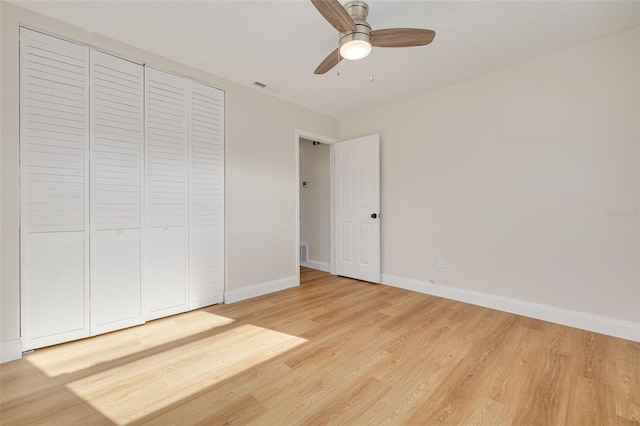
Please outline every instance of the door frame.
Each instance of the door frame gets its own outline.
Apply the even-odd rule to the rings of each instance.
[[[294,197],[295,213],[295,244],[294,255],[295,261],[297,282],[300,283],[300,161],[299,157],[300,153],[300,139],[302,138],[323,143],[329,145],[330,151],[329,159],[330,167],[330,231],[329,239],[330,253],[330,273],[335,275],[334,219],[334,144],[340,140],[299,129],[295,129],[294,147],[295,157],[295,176],[294,189],[295,193]]]

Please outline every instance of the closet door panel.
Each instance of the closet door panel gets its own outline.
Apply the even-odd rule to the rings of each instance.
[[[222,302],[224,290],[224,91],[195,82],[191,82],[190,129],[190,216],[189,227],[190,231],[189,244],[189,308],[193,309]]]
[[[21,181],[23,221],[21,225],[27,233],[42,232],[84,232],[87,212],[85,203],[88,187],[87,171],[88,165],[88,49],[82,46],[22,28],[21,37]],[[42,59],[43,54],[53,57],[50,73],[33,73],[33,69]],[[64,65],[71,67],[73,72],[59,70]],[[45,95],[49,92],[56,95]]]
[[[149,288],[147,302],[147,311],[146,320],[154,319],[186,311],[186,257],[186,234],[183,227],[175,228],[152,228],[147,232],[148,244],[148,272]]]
[[[221,243],[219,235],[214,231],[208,231],[201,232],[195,232],[190,236],[189,275],[189,309],[195,309],[214,304],[223,302],[224,284],[224,255],[220,248]]]
[[[143,66],[100,52],[91,50],[91,57],[91,217],[91,333],[97,334],[119,329],[144,322],[142,307],[141,231],[143,194],[144,89]]]
[[[147,227],[148,246],[146,264],[147,269],[146,284],[148,319],[169,315],[187,310],[187,249],[188,149],[188,79],[146,67],[146,161]]]
[[[89,336],[88,287],[88,158],[89,130],[88,114],[89,102],[89,48],[26,29],[20,28],[20,145],[21,179],[21,327],[23,349],[27,350]]]
[[[27,235],[23,242],[24,246],[22,268],[23,349],[27,350],[59,343],[88,336],[88,323],[87,298],[85,261],[86,251],[84,234],[75,232],[70,233],[35,233]]]
[[[142,323],[141,274],[141,263],[140,230],[121,230],[119,231],[96,231],[92,239],[91,288],[91,330],[93,335],[115,330]]]

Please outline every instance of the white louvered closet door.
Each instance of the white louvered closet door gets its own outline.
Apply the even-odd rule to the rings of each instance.
[[[162,71],[145,67],[146,99],[146,168],[147,220],[146,281],[147,319],[152,319],[187,311],[187,199],[188,191],[188,80]]]
[[[21,28],[20,64],[21,70],[20,93],[21,117],[20,153],[21,169],[21,320],[23,351],[89,336],[88,245],[88,221],[89,159],[88,155],[89,135],[89,51],[87,47]]]
[[[91,137],[90,149],[91,155],[91,207],[90,211],[91,233],[91,331],[93,335],[143,323],[141,237],[142,219],[144,124],[144,66],[91,49],[91,117],[90,121]]]
[[[189,309],[194,309],[223,301],[224,285],[224,91],[195,82],[191,82],[190,95],[190,165],[189,278]]]

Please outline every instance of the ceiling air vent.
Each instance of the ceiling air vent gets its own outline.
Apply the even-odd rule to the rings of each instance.
[[[277,93],[279,90],[275,87],[273,85],[269,85],[262,82],[257,81],[253,81],[252,85],[259,89],[263,89],[267,92],[272,93]]]

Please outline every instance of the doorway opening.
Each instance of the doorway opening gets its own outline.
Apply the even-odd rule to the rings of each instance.
[[[333,167],[332,160],[334,139],[299,130],[297,130],[295,139],[296,157],[296,216],[297,220],[296,231],[296,269],[299,277],[300,265],[311,268],[333,273],[334,269],[333,224]]]
[[[316,269],[327,270],[327,263],[313,258],[317,254],[326,256],[326,251],[322,254],[320,247],[325,246],[328,239],[329,247],[329,272],[333,275],[339,275],[375,283],[380,283],[380,134],[374,134],[340,142],[324,137],[296,130],[295,145],[296,179],[295,183],[296,229],[295,265],[298,282],[300,277],[301,254],[305,265]],[[326,239],[326,196],[312,205],[301,207],[301,192],[311,189],[315,184],[326,185],[322,177],[317,181],[309,179],[312,175],[306,168],[301,172],[301,151],[306,151],[308,147],[312,151],[323,144],[329,144],[329,198],[328,202],[329,226],[329,235]],[[314,204],[320,213],[319,218],[325,225],[316,225],[325,230],[315,234],[325,242],[320,243],[307,241],[301,246],[301,228],[306,226],[311,218],[301,218],[301,213],[314,210]],[[319,154],[320,162],[326,169],[326,155]],[[315,238],[304,229],[304,239]],[[302,197],[306,202],[307,192]]]

